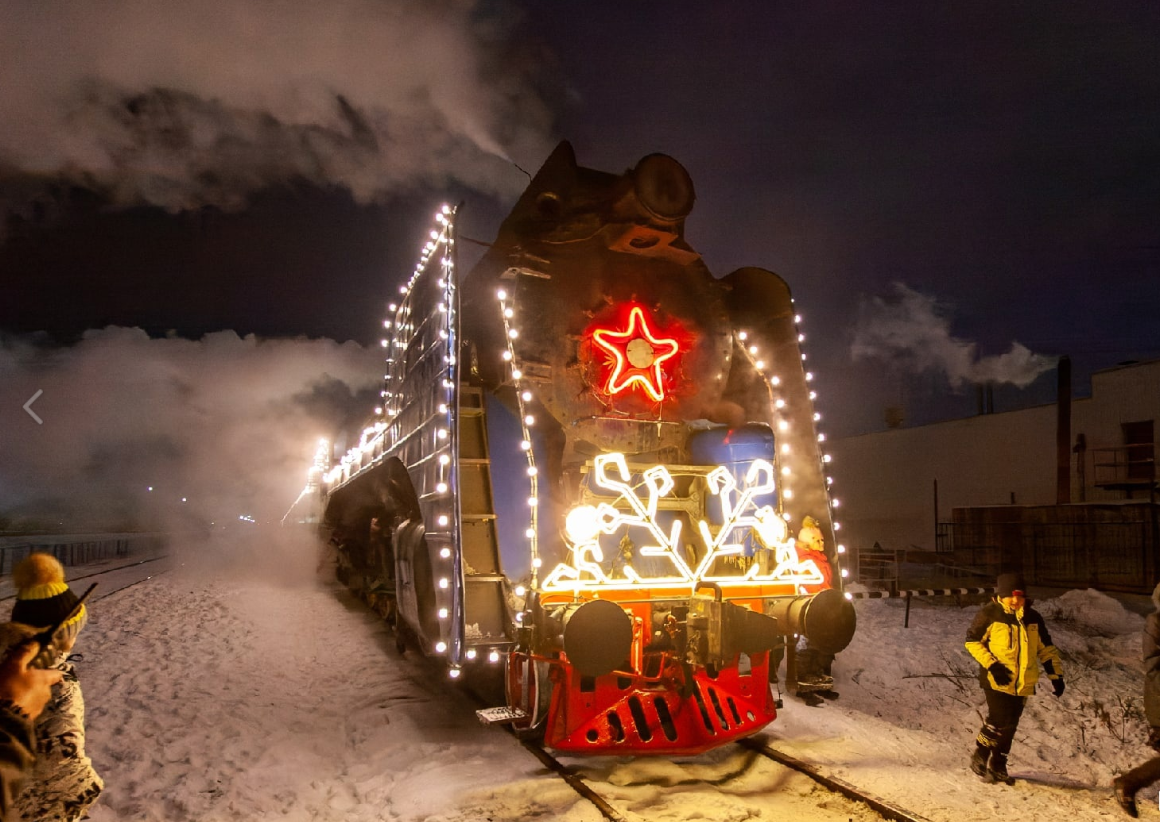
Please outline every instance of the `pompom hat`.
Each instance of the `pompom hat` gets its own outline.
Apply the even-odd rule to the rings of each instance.
[[[77,604],[78,598],[65,581],[64,568],[54,556],[42,553],[33,553],[16,565],[13,571],[13,581],[17,589],[16,601],[11,616],[13,621],[39,628],[47,628],[68,615]],[[66,621],[56,633],[55,639],[60,642],[75,639],[87,620],[87,612],[83,604],[79,611]]]

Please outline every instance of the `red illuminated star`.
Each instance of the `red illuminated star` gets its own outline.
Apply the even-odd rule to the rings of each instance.
[[[613,368],[608,380],[606,389],[608,394],[616,394],[634,385],[639,385],[650,396],[658,402],[664,399],[661,365],[678,353],[679,346],[676,340],[669,338],[656,338],[649,327],[643,309],[637,305],[631,311],[627,330],[621,331],[598,329],[592,332],[592,341],[613,356]]]

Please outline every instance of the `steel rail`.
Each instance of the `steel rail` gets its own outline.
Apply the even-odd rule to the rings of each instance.
[[[799,772],[831,791],[842,795],[852,800],[864,803],[885,818],[899,822],[930,822],[926,818],[899,807],[888,801],[862,791],[846,782],[835,777],[824,774],[815,766],[776,750],[763,743],[752,738],[738,740],[738,744],[773,761]]]
[[[112,590],[104,592],[101,596],[95,596],[93,600],[97,601],[102,600],[127,589],[143,583],[151,581],[161,575],[169,572],[169,568],[150,575]]]
[[[114,567],[104,569],[87,574],[76,576],[71,578],[73,582],[98,576],[105,574],[154,562],[163,559],[168,558],[169,554],[164,554],[159,556],[147,559],[139,560]],[[0,597],[0,602],[11,600],[16,597],[16,592]],[[101,599],[110,594],[104,594],[101,596],[94,596],[94,601]],[[123,590],[122,587],[116,590]],[[146,577],[147,580],[152,577]]]
[[[513,729],[509,728],[512,733],[523,746],[527,750],[539,759],[547,768],[560,777],[574,790],[582,797],[592,803],[603,817],[611,822],[628,822],[627,818],[618,812],[601,796],[586,783],[583,778],[573,773],[561,762],[549,753],[540,744],[527,740],[520,740],[515,734]]]

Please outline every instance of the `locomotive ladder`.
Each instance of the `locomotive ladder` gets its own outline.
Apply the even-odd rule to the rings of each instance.
[[[468,648],[509,642],[510,611],[505,590],[506,579],[502,571],[491,477],[484,398],[482,388],[461,383],[459,394],[459,495],[464,592],[465,644]]]

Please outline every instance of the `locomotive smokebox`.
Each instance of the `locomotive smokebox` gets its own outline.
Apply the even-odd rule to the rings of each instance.
[[[585,676],[598,677],[628,665],[632,648],[633,636],[633,625],[630,617],[621,607],[607,600],[592,600],[578,606],[564,617],[563,645],[566,656],[575,669]]]
[[[768,607],[767,613],[776,619],[783,634],[804,634],[813,646],[826,653],[835,654],[846,648],[853,636],[856,625],[856,614],[851,602],[835,589],[828,589],[811,596],[774,600]]]

